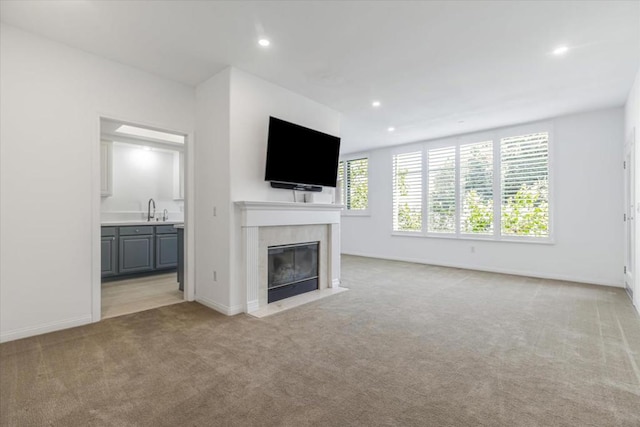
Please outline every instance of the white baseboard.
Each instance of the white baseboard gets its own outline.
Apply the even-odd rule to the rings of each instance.
[[[70,328],[85,325],[93,322],[91,315],[88,315],[77,318],[47,323],[46,324],[18,329],[0,334],[0,343],[29,337]]]
[[[618,282],[614,283],[610,282],[604,282],[588,278],[569,275],[562,275],[541,273],[537,271],[516,270],[508,269],[487,268],[476,266],[466,265],[462,263],[445,263],[421,259],[416,259],[400,257],[395,257],[351,252],[342,252],[341,255],[350,255],[371,258],[383,259],[439,266],[490,272],[513,275],[546,279],[566,281],[604,286],[620,288],[624,288],[624,284],[622,279]]]
[[[231,307],[224,305],[218,303],[209,299],[202,297],[196,296],[195,301],[212,309],[228,316],[232,316],[244,312],[244,307],[241,305],[231,306]]]
[[[247,304],[247,313],[250,313],[259,309],[259,301],[257,300],[253,301],[252,301]]]

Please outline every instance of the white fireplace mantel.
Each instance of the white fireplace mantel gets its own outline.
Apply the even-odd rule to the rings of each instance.
[[[295,225],[312,224],[340,224],[340,213],[343,209],[343,205],[333,204],[303,203],[262,201],[239,201],[234,203],[241,209],[242,215],[241,223],[242,227],[261,226]]]
[[[302,203],[262,201],[236,201],[235,204],[239,210],[241,215],[240,225],[242,229],[242,252],[243,256],[241,269],[246,291],[246,299],[245,312],[252,313],[265,308],[266,300],[266,284],[260,282],[266,277],[266,272],[260,271],[266,267],[261,266],[261,245],[260,232],[264,227],[295,226],[314,226],[323,225],[327,226],[327,241],[323,243],[327,246],[326,275],[319,285],[320,290],[330,288],[338,288],[340,283],[340,215],[344,205],[332,204]]]

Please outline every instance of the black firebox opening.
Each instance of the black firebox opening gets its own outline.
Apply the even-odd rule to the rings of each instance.
[[[268,303],[274,302],[289,297],[318,289],[318,254],[319,242],[309,242],[297,244],[274,246],[268,247]]]

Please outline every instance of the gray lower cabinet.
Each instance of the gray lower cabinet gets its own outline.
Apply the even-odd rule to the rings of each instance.
[[[177,234],[156,234],[156,250],[155,269],[176,268],[178,253]]]
[[[117,238],[116,227],[102,227],[101,232],[101,277],[108,277],[118,275],[118,260],[117,251],[118,245],[116,240]]]
[[[178,240],[177,231],[172,225],[162,224],[155,224],[151,225],[125,226],[101,226],[101,276],[106,279],[114,279],[148,273],[152,274],[158,270],[176,269],[178,262]]]
[[[177,236],[178,238],[177,243],[178,245],[177,274],[179,286],[179,290],[182,291],[184,290],[184,227],[182,227],[177,229]]]
[[[119,240],[119,274],[125,274],[152,271],[154,268],[154,238],[152,234],[149,235],[120,235]]]

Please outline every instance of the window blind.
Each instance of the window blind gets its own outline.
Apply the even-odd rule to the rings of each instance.
[[[518,136],[509,137],[501,139],[500,151],[501,159],[501,235],[506,236],[527,236],[544,237],[549,236],[549,213],[548,186],[549,166],[548,133],[544,132]]]
[[[493,234],[493,145],[492,140],[476,143],[460,145],[460,184],[461,214],[460,229],[461,233],[480,234]]]
[[[393,231],[422,231],[422,151],[397,154],[393,155]]]
[[[339,162],[338,171],[338,180],[337,184],[339,188],[340,193],[340,204],[346,207],[345,202],[345,180],[344,178],[345,174],[344,169],[345,171],[345,164],[344,160]]]
[[[428,150],[428,196],[427,231],[439,233],[455,233],[456,229],[456,146]]]
[[[360,159],[349,160],[344,162],[346,180],[344,180],[343,203],[348,210],[364,210],[368,208],[368,158],[362,158]]]

